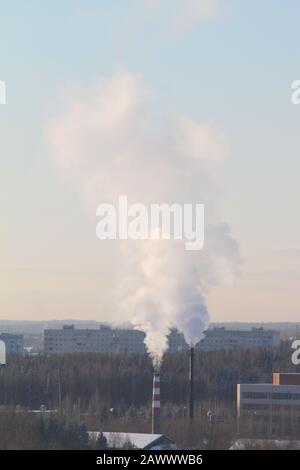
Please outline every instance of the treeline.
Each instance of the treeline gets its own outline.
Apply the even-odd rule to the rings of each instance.
[[[86,431],[151,432],[152,365],[148,356],[88,354],[70,354],[50,357],[28,357],[10,356],[6,367],[0,369],[0,449],[45,449],[85,449],[91,446]],[[273,371],[298,371],[291,363],[291,347],[289,342],[284,342],[276,349],[250,351],[236,350],[225,352],[219,351],[206,353],[195,352],[195,417],[192,425],[188,421],[189,367],[189,357],[187,353],[169,354],[164,358],[161,373],[162,431],[176,442],[180,448],[228,449],[237,435],[236,402],[236,385],[240,382],[271,382]],[[254,423],[250,422],[248,435],[255,435]],[[292,435],[299,436],[298,425]],[[104,444],[100,442],[95,444],[99,448]],[[270,429],[266,434],[272,436]]]
[[[19,406],[34,410],[44,404],[49,409],[78,406],[81,412],[108,410],[120,408],[128,410],[131,406],[140,407],[150,404],[152,389],[152,365],[150,359],[144,355],[69,354],[49,357],[42,356],[34,357],[10,356],[7,365],[0,370],[0,406]],[[207,400],[233,403],[236,398],[236,383],[271,382],[273,371],[298,371],[291,363],[291,350],[289,342],[283,342],[279,348],[252,351],[240,350],[208,352],[196,352],[195,357],[195,401]],[[162,364],[161,377],[161,386],[162,402],[177,405],[186,405],[188,394],[188,364],[189,358],[187,353],[167,354]]]
[[[84,425],[73,421],[67,420],[62,416],[49,416],[47,417],[39,415],[35,416],[29,413],[17,412],[3,409],[0,413],[0,450],[50,450],[54,449],[73,450],[89,449],[89,439]]]

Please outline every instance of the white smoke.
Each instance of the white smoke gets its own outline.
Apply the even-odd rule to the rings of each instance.
[[[173,30],[171,31],[179,34],[187,32],[195,28],[203,22],[217,18],[222,14],[224,9],[221,0],[142,0],[138,0],[138,3],[142,3],[147,9],[147,13],[151,12],[157,16],[158,12],[162,14],[164,10],[167,13],[165,19],[164,26],[165,30]]]
[[[78,89],[71,93],[60,117],[53,120],[48,129],[48,135],[55,165],[81,192],[92,214],[100,203],[117,202],[120,195],[127,195],[129,203],[204,203],[206,214],[205,242],[203,251],[187,252],[182,240],[166,240],[99,242],[99,248],[106,252],[110,250],[119,261],[115,264],[116,283],[111,285],[110,297],[114,296],[115,301],[113,318],[101,318],[121,323],[129,322],[146,333],[146,346],[154,360],[159,362],[167,346],[167,336],[171,328],[178,328],[190,344],[200,340],[209,321],[205,298],[209,288],[232,279],[238,265],[238,249],[231,237],[227,226],[217,222],[215,194],[219,192],[214,182],[217,162],[226,155],[226,138],[211,125],[201,125],[186,116],[164,116],[152,106],[153,98],[139,77],[123,71],[110,78],[101,79],[92,89]]]

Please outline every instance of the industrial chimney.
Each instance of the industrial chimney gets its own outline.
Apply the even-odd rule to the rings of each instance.
[[[190,389],[189,410],[189,419],[192,424],[194,417],[194,348],[192,345],[190,349],[189,366],[189,377]]]
[[[160,434],[160,376],[158,372],[154,372],[153,379],[153,387],[152,408],[152,434]]]

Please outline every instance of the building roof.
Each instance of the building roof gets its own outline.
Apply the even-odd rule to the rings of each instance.
[[[167,438],[162,434],[147,434],[139,433],[107,432],[103,432],[104,437],[106,438],[109,445],[115,445],[116,447],[120,447],[126,443],[129,442],[135,447],[139,449],[144,449],[150,446],[154,446],[156,442],[163,438],[163,439],[167,439],[170,443],[174,442]],[[89,437],[92,439],[97,439],[101,432],[89,432]]]
[[[273,450],[274,448],[282,450],[287,449],[300,449],[300,441],[292,440],[283,440],[275,439],[277,440],[265,439],[252,439],[242,438],[244,439],[239,439],[233,442],[233,443],[229,450],[245,450],[250,449],[254,447],[261,450],[269,450],[267,449]]]

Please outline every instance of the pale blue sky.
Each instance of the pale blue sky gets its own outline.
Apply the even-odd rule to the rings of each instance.
[[[100,295],[97,288],[97,257],[93,221],[88,220],[78,194],[58,178],[48,158],[44,135],[49,116],[55,113],[65,89],[73,81],[87,85],[121,67],[140,75],[161,103],[164,110],[183,113],[201,121],[212,121],[227,134],[230,144],[229,158],[222,164],[223,197],[220,212],[232,228],[232,233],[239,243],[245,261],[241,278],[228,290],[220,289],[210,298],[214,320],[300,320],[300,302],[298,298],[300,283],[299,161],[300,106],[292,106],[290,98],[291,81],[300,78],[299,22],[300,18],[300,3],[296,0],[254,0],[250,1],[224,0],[216,17],[186,25],[185,31],[177,31],[169,17],[176,14],[171,0],[161,0],[161,8],[146,8],[143,0],[53,0],[49,2],[12,0],[0,3],[0,79],[7,83],[7,104],[0,107],[1,260],[0,318],[42,318],[85,316],[96,319]],[[82,290],[74,294],[72,284],[82,284]]]

